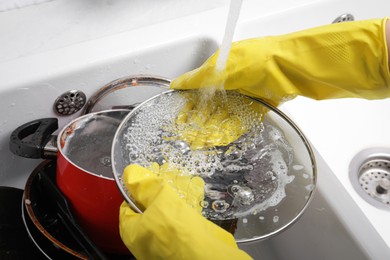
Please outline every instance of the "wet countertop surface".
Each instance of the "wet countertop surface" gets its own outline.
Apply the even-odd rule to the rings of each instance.
[[[351,162],[354,157],[363,150],[373,148],[390,149],[390,121],[386,119],[390,109],[390,99],[378,100],[345,99],[320,101],[311,100],[306,98],[298,97],[298,98],[283,105],[285,110],[293,116],[294,120],[299,126],[310,140],[313,146],[318,150],[333,172],[348,192],[358,206],[360,207],[377,231],[390,247],[390,227],[389,223],[390,215],[390,206],[383,203],[383,208],[376,207],[365,200],[357,191],[352,184],[351,178],[358,177],[359,173],[349,172]]]
[[[139,0],[85,0],[81,1],[75,0],[35,0],[42,3],[23,6],[19,4],[20,8],[6,9],[2,11],[0,5],[0,62],[7,61],[48,51],[61,48],[82,42],[89,41],[142,28],[180,19],[187,16],[192,16],[222,8],[226,14],[230,1],[222,0],[191,0],[187,1],[177,0],[166,0],[162,1],[156,0],[145,1]],[[320,0],[298,0],[293,2],[282,0],[275,3],[267,3],[254,9],[250,7],[246,8],[245,3],[256,3],[252,0],[245,0],[240,20],[242,21],[249,17],[269,15],[300,6],[316,2]],[[221,33],[224,29],[226,16],[216,17],[210,25],[222,22]],[[133,35],[134,42],[146,35]],[[160,33],[168,33],[168,27]],[[22,4],[22,0],[13,0]],[[28,2],[34,2],[34,0],[24,0]],[[155,35],[157,40],[160,35]]]
[[[208,0],[193,1],[183,4],[183,1],[173,0],[160,1],[156,0],[149,1],[135,0],[130,1],[126,0],[53,0],[48,2],[11,9],[0,12],[0,62],[31,55],[99,38],[174,19],[227,5],[228,1],[220,0],[206,1]],[[133,35],[135,41],[138,35]]]

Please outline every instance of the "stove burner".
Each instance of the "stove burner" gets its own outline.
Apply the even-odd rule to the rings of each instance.
[[[22,215],[20,205],[23,194],[23,190],[10,187],[0,187],[0,203],[1,207],[0,220],[0,259],[39,259],[43,257],[41,253],[37,249],[29,238],[28,234],[25,229],[23,223],[21,216]]]
[[[35,225],[29,216],[26,208],[24,203],[22,203],[22,215],[23,221],[29,236],[35,245],[47,259],[64,259],[69,258],[69,254],[58,247],[43,235]],[[80,255],[80,259],[84,256]],[[86,256],[83,257],[86,259]]]
[[[48,160],[41,163],[33,172],[28,179],[26,184],[22,206],[22,210],[24,214],[24,221],[31,238],[44,255],[48,258],[55,259],[67,259],[71,258],[82,259],[89,259],[88,254],[83,248],[82,244],[78,243],[65,226],[58,213],[52,201],[48,199],[48,196],[53,196],[53,194],[49,194],[45,186],[44,180],[46,176],[55,184],[56,162]],[[102,258],[111,259],[135,259],[130,255],[123,256],[121,255],[105,255],[101,254]]]

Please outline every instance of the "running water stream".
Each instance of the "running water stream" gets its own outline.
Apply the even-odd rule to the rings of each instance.
[[[220,48],[220,52],[218,58],[216,62],[216,67],[217,71],[221,71],[225,68],[231,47],[232,42],[236,26],[239,16],[243,0],[231,0],[229,10],[225,31],[224,37]]]
[[[231,0],[225,29],[224,36],[220,48],[216,63],[216,69],[215,67],[217,73],[221,73],[225,69],[230,51],[237,22],[238,20],[243,0]],[[201,88],[200,90],[203,102],[208,101],[214,96],[216,91],[224,91],[224,84],[221,85],[208,87],[206,88]]]

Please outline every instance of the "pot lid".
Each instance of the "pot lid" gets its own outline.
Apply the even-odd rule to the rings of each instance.
[[[139,104],[148,99],[160,93],[169,89],[170,81],[167,79],[162,77],[149,75],[134,75],[130,76],[126,76],[108,83],[102,87],[92,96],[91,96],[86,105],[84,110],[84,114],[111,109],[132,109]]]
[[[232,233],[238,243],[254,241],[267,238],[284,230],[299,218],[311,200],[316,182],[316,173],[315,160],[310,146],[303,134],[289,118],[276,108],[261,100],[255,99],[229,90],[222,96],[217,94],[211,102],[211,106],[219,108],[211,113],[227,113],[229,118],[235,118],[239,121],[217,124],[217,128],[207,133],[218,133],[227,129],[234,130],[237,136],[222,135],[214,146],[198,142],[204,132],[204,128],[195,134],[195,138],[189,139],[195,128],[186,128],[191,122],[184,122],[185,127],[179,126],[178,121],[189,101],[200,105],[198,91],[168,91],[159,94],[142,103],[130,112],[122,122],[115,135],[112,148],[113,171],[115,180],[127,203],[136,211],[142,213],[142,208],[133,198],[122,181],[122,175],[125,167],[130,164],[138,164],[149,168],[152,164],[165,165],[178,169],[180,173],[201,177],[205,183],[204,189],[205,195],[204,200],[200,202],[203,208],[202,213],[205,217]],[[242,129],[237,132],[234,128],[238,123]],[[197,111],[208,111],[208,107]],[[181,131],[188,134],[177,134]]]

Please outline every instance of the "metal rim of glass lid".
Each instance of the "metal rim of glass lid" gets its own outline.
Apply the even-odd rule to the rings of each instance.
[[[196,138],[188,139],[185,133],[193,133],[194,129],[181,128],[177,120],[189,102],[202,104],[191,99],[198,96],[199,91],[167,91],[155,96],[139,105],[127,115],[119,127],[114,138],[112,149],[113,171],[115,180],[126,202],[137,212],[142,213],[143,209],[126,188],[122,178],[125,167],[130,164],[138,164],[147,167],[156,162],[159,166],[167,165],[176,171],[179,176],[201,177],[204,181],[204,196],[195,207],[200,206],[204,216],[232,233],[238,243],[254,241],[268,238],[287,228],[299,218],[311,200],[316,183],[316,165],[314,156],[310,145],[301,131],[289,118],[276,108],[261,100],[249,97],[233,91],[227,91],[216,95],[208,108],[199,108],[197,113],[206,111],[210,114],[226,115],[222,123],[216,119],[217,125],[212,124],[212,119],[208,119],[201,131],[195,134]],[[223,131],[232,131],[240,135],[226,143],[218,143],[214,146],[204,147],[195,144],[206,130],[207,123],[213,127],[206,135],[215,134],[224,140]],[[164,178],[168,176],[168,183],[176,183],[173,179],[163,172]],[[179,195],[184,191],[177,189]]]

